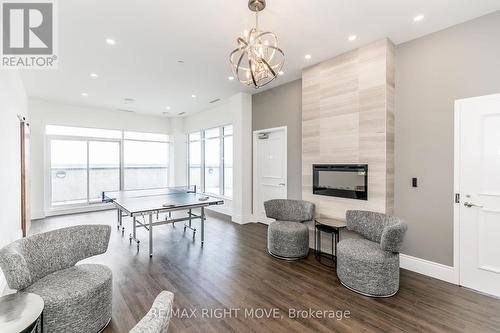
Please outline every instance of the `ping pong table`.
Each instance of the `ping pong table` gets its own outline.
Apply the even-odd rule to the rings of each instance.
[[[214,205],[220,205],[225,204],[223,200],[202,194],[196,193],[196,186],[184,186],[180,187],[173,187],[144,190],[133,190],[102,192],[102,202],[113,203],[117,210],[117,225],[118,229],[122,228],[122,233],[124,232],[123,217],[132,217],[132,232],[129,237],[131,244],[133,239],[137,245],[137,250],[139,250],[140,241],[137,237],[136,232],[137,228],[146,228],[149,232],[149,254],[151,258],[153,254],[153,228],[160,225],[171,224],[178,222],[184,222],[184,231],[188,228],[192,230],[194,239],[197,230],[192,225],[192,221],[198,219],[201,221],[201,247],[204,243],[204,223],[206,219],[205,208]],[[187,212],[187,217],[182,217],[172,218],[172,212],[183,210]],[[198,215],[193,212],[193,209],[200,209],[200,214]],[[164,217],[160,218],[160,213],[166,213]]]

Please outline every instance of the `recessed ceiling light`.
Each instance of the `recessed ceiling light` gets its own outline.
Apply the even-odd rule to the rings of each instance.
[[[133,103],[135,100],[136,99],[130,98],[124,98],[124,102],[127,104]]]
[[[348,38],[349,41],[353,41],[357,39],[357,36],[355,35],[350,35]]]
[[[304,58],[307,60],[309,60],[313,57],[309,54],[307,54],[307,56],[306,54]]]
[[[192,98],[196,98],[197,96],[194,94],[191,95]]]
[[[108,38],[107,37],[106,42],[107,44],[111,45],[115,45],[116,43],[116,41],[114,39]]]
[[[418,15],[414,17],[413,21],[415,22],[419,22],[423,20],[424,19],[424,15]]]
[[[99,77],[98,76],[98,74],[94,73],[90,73],[90,77],[95,78]]]
[[[166,106],[166,110],[170,110],[172,108],[170,106]]]
[[[82,95],[80,96],[86,97],[89,95],[85,92],[84,92],[80,94]]]
[[[280,75],[284,75],[284,71],[279,71],[278,75],[279,74]]]
[[[231,81],[235,79],[234,78],[233,76],[229,76],[228,79],[229,80]]]

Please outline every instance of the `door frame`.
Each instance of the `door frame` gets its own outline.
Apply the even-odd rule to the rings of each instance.
[[[268,224],[273,220],[269,219],[264,220],[259,217],[255,210],[257,198],[257,166],[257,142],[259,134],[276,132],[283,131],[284,133],[285,144],[287,148],[284,152],[285,163],[284,178],[286,179],[285,184],[285,189],[286,197],[288,197],[288,162],[287,155],[288,145],[287,126],[282,126],[266,129],[257,130],[253,131],[252,144],[253,142],[252,155],[252,213],[253,219],[257,222]]]
[[[460,190],[460,164],[461,158],[460,153],[461,147],[460,142],[462,126],[461,125],[461,115],[463,111],[462,106],[465,102],[486,100],[494,98],[500,98],[500,94],[492,94],[488,95],[474,97],[455,100],[454,107],[454,195],[461,193]],[[461,285],[460,276],[460,206],[463,200],[461,196],[458,203],[454,201],[453,220],[453,249],[454,283]]]

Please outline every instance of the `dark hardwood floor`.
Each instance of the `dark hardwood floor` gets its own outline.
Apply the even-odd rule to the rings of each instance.
[[[237,225],[217,216],[210,215],[206,224],[206,244],[200,248],[199,234],[193,243],[191,231],[184,233],[180,223],[174,228],[169,225],[156,227],[154,237],[154,256],[151,260],[148,255],[148,238],[146,229],[137,233],[143,244],[138,254],[134,245],[129,245],[128,234],[131,228],[127,219],[125,237],[116,229],[116,211],[106,211],[93,213],[53,217],[33,222],[31,234],[77,224],[109,224],[113,226],[109,248],[106,254],[85,261],[107,264],[113,270],[113,319],[104,332],[128,332],[148,310],[157,294],[165,289],[175,293],[174,307],[180,311],[171,321],[169,332],[360,332],[424,331],[429,332],[500,332],[500,300],[488,297],[463,288],[402,269],[400,291],[393,298],[375,299],[358,295],[341,286],[333,270],[318,263],[311,253],[308,259],[295,262],[279,261],[266,253],[267,226],[260,224]],[[336,311],[336,319],[289,318],[289,309]],[[259,318],[263,310],[272,311],[278,318]],[[214,318],[203,318],[210,310],[214,311]],[[226,309],[226,318],[218,318],[223,310]],[[196,316],[188,318],[192,309],[196,310]],[[346,310],[350,314],[339,320]]]

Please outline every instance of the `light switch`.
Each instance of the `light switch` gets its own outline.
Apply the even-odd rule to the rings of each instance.
[[[417,186],[418,188],[417,182],[417,178],[412,178],[412,187],[416,188]]]

